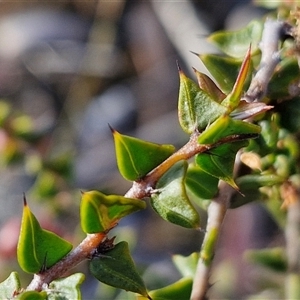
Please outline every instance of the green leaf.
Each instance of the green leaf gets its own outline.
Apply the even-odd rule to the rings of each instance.
[[[20,267],[26,272],[31,273],[35,273],[39,272],[44,268],[49,268],[57,262],[69,252],[72,248],[72,244],[52,232],[42,229],[39,223],[27,204],[24,197],[24,206],[20,233],[17,250],[17,256]]]
[[[25,300],[48,300],[47,295],[48,294],[44,291],[40,292],[34,291],[26,291],[22,293],[21,294],[14,298],[12,299]]]
[[[246,146],[248,143],[248,141],[241,141],[228,144],[224,144],[210,151],[209,154],[207,153],[198,154],[195,159],[196,163],[202,170],[215,177],[224,181],[230,185],[238,191],[238,187],[235,182],[233,178],[233,170],[235,159],[236,154],[239,149]]]
[[[192,278],[182,278],[176,282],[163,288],[152,291],[148,293],[152,300],[172,300],[176,299],[185,300],[189,300],[191,295],[193,281]]]
[[[200,89],[195,82],[190,79],[180,70],[179,72],[180,78],[180,84],[178,105],[179,121],[181,126],[184,131],[190,134],[194,132],[196,129],[201,130],[210,123],[226,112],[226,108],[217,102],[203,90]]]
[[[47,300],[62,300],[75,299],[79,300],[82,299],[81,296],[80,286],[83,282],[85,278],[84,274],[80,273],[75,273],[70,276],[60,279],[52,281],[49,285],[49,288],[50,292],[48,296]]]
[[[210,72],[224,93],[227,94],[231,92],[233,88],[235,82],[238,76],[240,68],[243,60],[235,58],[223,57],[219,55],[213,54],[202,54],[198,56]],[[250,71],[246,80],[245,87],[249,84],[251,79],[250,75]],[[252,64],[249,69],[252,70]]]
[[[92,274],[100,281],[111,286],[129,291],[140,294],[147,298],[148,298],[148,294],[144,283],[141,277],[137,271],[134,263],[131,257],[128,246],[127,242],[123,241],[115,245],[113,249],[106,252],[104,256],[96,257],[92,258],[91,262],[89,267]]]
[[[238,177],[236,181],[242,191],[245,190],[245,191],[250,190],[257,189],[264,186],[272,186],[277,184],[281,184],[283,183],[285,179],[280,176],[273,174],[250,174]]]
[[[9,299],[13,298],[14,293],[17,292],[21,289],[21,286],[19,276],[17,272],[12,272],[7,279],[0,283],[0,299]]]
[[[122,196],[116,195],[106,195],[98,191],[93,190],[93,191],[84,192],[82,195],[82,198],[80,210],[81,226],[84,232],[89,233],[94,233],[103,232],[113,227],[119,220],[125,216],[134,212],[145,208],[146,204],[143,200],[128,198]]]
[[[133,181],[140,179],[144,176],[150,171],[157,166],[172,154],[173,154],[176,148],[172,145],[162,145],[154,143],[144,141],[136,138],[121,134],[115,130],[112,129],[113,134],[114,138],[116,155],[118,167],[121,174],[125,179]]]
[[[196,270],[199,258],[199,253],[195,252],[187,256],[177,255],[173,255],[172,260],[175,265],[183,277],[188,277],[193,278],[196,272]]]
[[[255,263],[268,268],[274,271],[281,272],[286,272],[288,267],[287,257],[286,256],[285,251],[284,249],[280,247],[275,247],[277,248],[254,250],[247,250],[245,254],[245,258],[249,261],[253,263]]]
[[[260,126],[255,125],[244,121],[231,119],[228,115],[224,115],[219,118],[202,132],[198,139],[198,144],[210,144],[215,143],[222,138],[232,135],[246,135],[259,134],[261,131]]]
[[[218,185],[219,179],[203,171],[199,166],[195,165],[189,167],[187,173],[185,182],[190,191],[196,196],[202,199],[211,199],[215,196],[218,191]]]
[[[151,202],[152,206],[157,213],[164,219],[172,223],[188,228],[199,228],[199,216],[197,212],[191,203],[187,196],[184,182],[187,169],[187,161],[181,161],[177,163],[161,177],[156,186],[158,192],[151,195]]]
[[[245,53],[251,44],[252,50],[252,54],[258,50],[258,46],[261,39],[263,27],[263,21],[253,20],[246,27],[236,31],[220,31],[214,33],[207,39],[225,53],[230,56],[237,57],[242,57]]]

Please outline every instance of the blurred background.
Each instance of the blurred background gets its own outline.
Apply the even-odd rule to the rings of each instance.
[[[193,77],[192,67],[207,73],[200,61],[192,52],[200,53],[217,52],[205,39],[214,30],[241,28],[254,18],[260,18],[265,12],[245,0],[177,1],[71,1],[49,1],[31,2],[17,1],[0,3],[0,153],[1,157],[0,184],[0,280],[4,280],[12,270],[18,270],[15,254],[22,211],[22,193],[26,195],[29,205],[43,226],[60,234],[75,244],[79,242],[83,236],[78,225],[78,211],[81,190],[97,189],[109,193],[124,194],[130,186],[119,174],[116,166],[113,142],[108,124],[122,133],[159,143],[170,143],[179,147],[189,139],[180,129],[177,118],[177,104],[179,81],[176,61],[188,76]],[[136,261],[144,267],[150,263],[152,268],[146,270],[145,276],[154,287],[173,281],[179,276],[172,268],[169,257],[176,253],[187,254],[199,249],[203,233],[182,229],[161,220],[149,209],[143,212],[124,219],[124,224],[115,230],[120,230],[119,238],[131,240]],[[221,286],[229,295],[240,296],[251,292],[251,283],[245,283],[246,269],[241,260],[243,249],[270,242],[264,238],[269,235],[253,217],[264,213],[249,204],[238,211],[231,211],[224,227],[224,235],[217,261],[223,261],[225,273],[231,278],[234,290]],[[87,275],[83,299],[94,299],[99,291],[98,283]],[[156,274],[156,282],[151,283],[151,276],[146,274]],[[78,271],[86,271],[84,266],[79,266]],[[31,278],[24,277],[24,285]],[[204,227],[206,215],[202,213]],[[245,274],[238,278],[235,274]]]

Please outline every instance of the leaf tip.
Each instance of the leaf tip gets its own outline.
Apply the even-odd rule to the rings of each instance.
[[[110,130],[112,133],[113,135],[116,131],[108,122],[108,126]]]
[[[199,53],[193,52],[195,51],[190,51],[190,52],[198,57],[199,57]]]
[[[23,195],[23,204],[25,208],[27,206],[27,202],[26,197],[24,192]]]

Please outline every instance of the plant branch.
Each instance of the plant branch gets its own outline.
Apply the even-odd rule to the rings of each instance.
[[[299,193],[294,188],[290,186],[288,195],[291,200],[292,199],[291,203],[287,203],[287,221],[285,229],[286,247],[286,252],[288,263],[288,273],[286,278],[285,287],[285,299],[300,299],[300,284],[299,286],[300,279],[300,264],[299,260],[300,254],[300,202]]]
[[[219,193],[211,202],[209,206],[207,211],[208,217],[206,231],[203,243],[201,248],[200,255],[193,283],[192,291],[191,296],[191,300],[203,300],[207,299],[206,295],[209,288],[209,279],[212,263],[214,257],[216,244],[217,243],[221,228],[225,215],[230,204],[230,200],[232,196],[236,191],[232,187],[225,183],[226,182],[221,181],[219,185]]]
[[[269,82],[273,74],[276,67],[280,60],[280,53],[279,48],[280,42],[283,38],[290,30],[290,25],[284,22],[277,20],[268,19],[265,23],[261,41],[259,46],[261,50],[261,59],[260,64],[256,73],[252,80],[248,90],[243,98],[248,102],[258,102],[262,100],[266,94]]]
[[[31,290],[40,291],[46,288],[49,283],[58,278],[59,278],[69,270],[76,266],[81,262],[91,257],[93,252],[105,238],[107,234],[107,232],[104,233],[88,234],[86,238],[73,250],[60,261],[50,268],[41,273],[35,274],[33,279],[28,286],[26,290]]]

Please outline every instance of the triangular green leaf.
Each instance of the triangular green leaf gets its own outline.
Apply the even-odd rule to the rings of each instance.
[[[180,84],[178,106],[179,121],[181,126],[184,131],[190,134],[194,132],[197,129],[202,129],[208,124],[213,122],[218,117],[226,112],[226,108],[217,102],[206,92],[200,89],[196,83],[190,79],[180,70],[179,74],[180,76]]]
[[[24,200],[23,216],[22,219],[21,228],[17,250],[17,256],[20,267],[26,272],[31,273],[36,273],[40,271],[44,268],[49,268],[67,254],[72,248],[72,244],[53,233],[49,231],[42,229],[39,223]]]
[[[201,169],[209,174],[218,178],[226,182],[234,188],[238,190],[238,187],[235,182],[233,178],[233,170],[235,159],[236,154],[239,149],[248,145],[248,141],[241,141],[228,144],[224,144],[210,151],[209,154],[207,153],[198,154],[195,159],[197,164]]]
[[[98,191],[93,190],[93,191],[84,192],[82,195],[82,198],[80,210],[81,226],[84,232],[88,233],[92,233],[103,232],[113,227],[119,220],[125,216],[134,212],[145,208],[146,204],[143,200],[137,199],[127,198],[122,196],[116,195],[106,195]]]
[[[184,183],[187,169],[187,161],[181,161],[177,163],[161,177],[156,186],[158,192],[153,194],[151,197],[151,202],[152,206],[157,213],[164,219],[170,222],[184,227],[191,228],[199,228],[199,216],[197,212],[190,202],[187,196]]]
[[[72,275],[64,278],[52,281],[49,285],[49,291],[47,300],[54,300],[75,299],[79,300],[81,299],[81,295],[80,286],[83,282],[85,278],[84,274],[80,273],[76,273]]]
[[[21,288],[20,280],[19,277],[18,273],[14,272],[12,272],[7,279],[0,283],[0,299],[9,299],[13,298],[14,293],[20,290]]]
[[[219,179],[216,177],[212,176],[206,172],[202,170],[199,166],[195,165],[189,167],[187,173],[186,177],[185,182],[190,191],[196,196],[202,199],[211,199],[215,196],[218,191],[218,185]]]
[[[111,286],[129,291],[140,294],[147,298],[148,294],[144,283],[141,277],[137,271],[134,263],[131,257],[128,246],[127,242],[123,241],[115,245],[113,249],[108,251],[102,256],[93,258],[90,263],[90,270],[93,275],[100,281]]]
[[[121,134],[115,130],[112,130],[114,138],[117,163],[120,172],[123,177],[128,180],[134,181],[139,179],[146,175],[150,171],[162,162],[169,156],[174,153],[175,149],[174,145],[162,145],[141,140],[136,138]]]
[[[190,299],[192,288],[193,281],[192,278],[182,278],[176,282],[160,289],[154,290],[150,292],[149,293],[149,297],[150,296],[152,300],[172,300],[176,299],[185,300],[190,300]]]
[[[237,57],[243,57],[247,50],[250,44],[252,45],[252,54],[258,50],[258,46],[261,39],[263,27],[263,22],[256,20],[252,20],[246,27],[236,31],[220,31],[214,33],[207,39],[225,53],[230,56]]]

